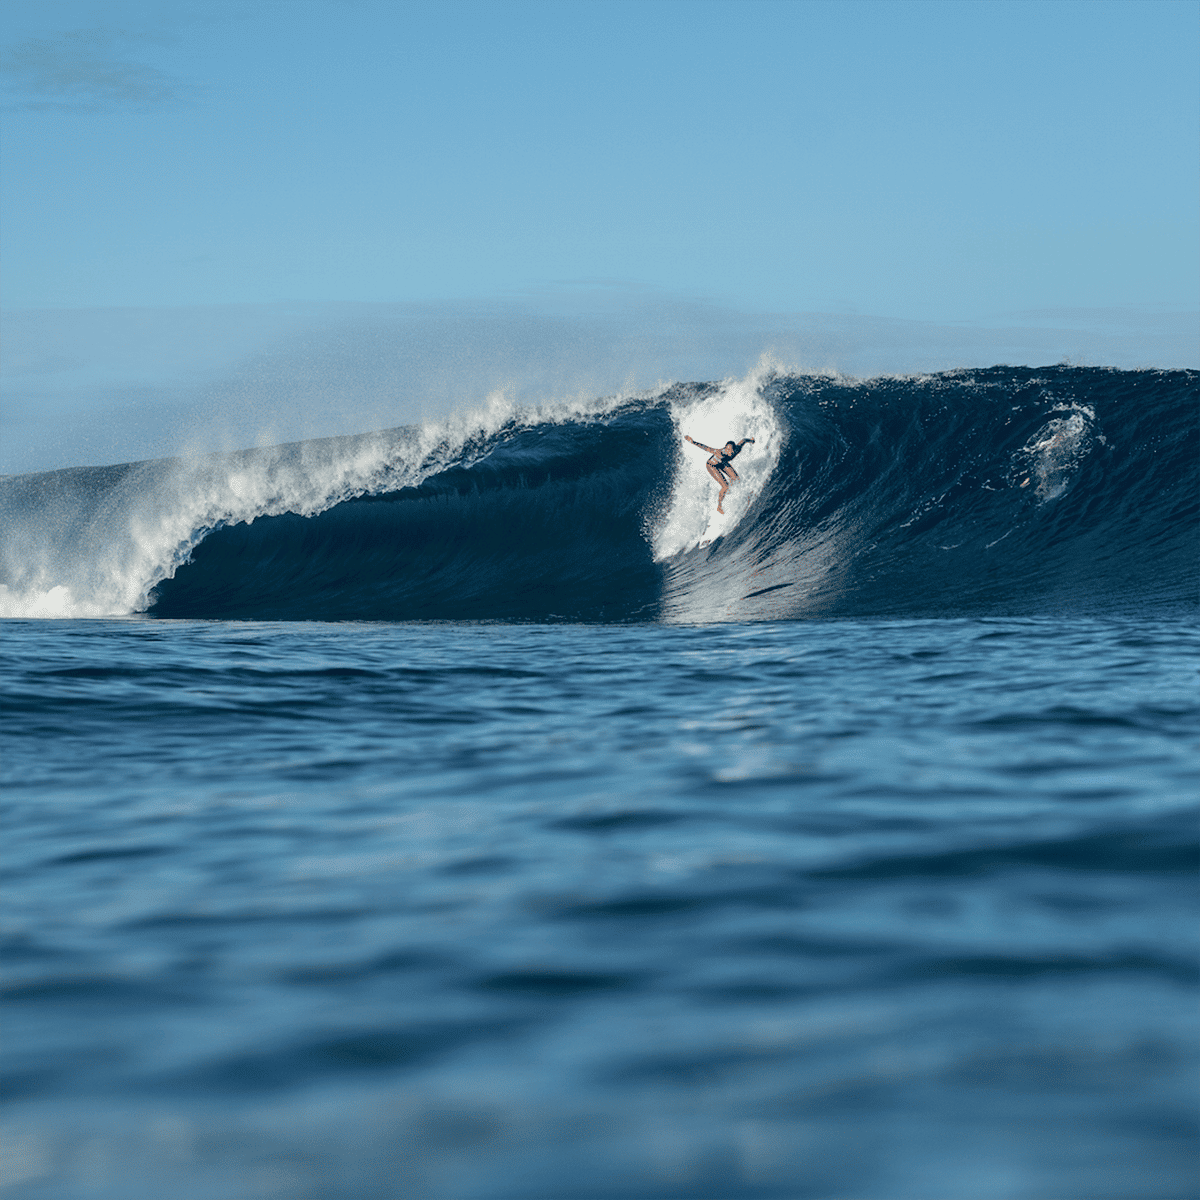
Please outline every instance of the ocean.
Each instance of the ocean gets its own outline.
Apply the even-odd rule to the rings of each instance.
[[[1200,372],[1058,366],[859,380],[759,370],[746,378],[531,409],[504,403],[416,427],[246,451],[0,478],[3,797],[3,1200],[835,1200],[1026,1200],[1197,1197],[1197,798],[1200,793]],[[713,446],[747,437],[724,508],[688,434]]]

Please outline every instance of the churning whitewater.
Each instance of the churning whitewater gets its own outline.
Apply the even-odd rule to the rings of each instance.
[[[1194,424],[1200,372],[1059,367],[962,370],[920,377],[857,380],[760,370],[742,380],[669,386],[659,392],[522,411],[496,399],[482,413],[414,427],[221,455],[12,476],[1,480],[0,615],[80,617],[146,613],[161,617],[347,620],[478,619],[686,622],[883,614],[1008,614],[1190,605],[1196,601],[1197,432]],[[721,516],[702,454],[683,443],[685,433],[712,445],[751,436]]]

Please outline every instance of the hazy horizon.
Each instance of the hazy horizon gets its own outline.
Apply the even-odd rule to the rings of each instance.
[[[4,436],[0,445],[0,473],[10,474],[250,446],[388,428],[479,407],[495,392],[527,406],[646,390],[668,382],[741,377],[765,357],[790,370],[864,377],[989,366],[1073,364],[1118,367],[1200,367],[1198,314],[1141,309],[1032,312],[999,315],[988,322],[936,323],[848,313],[755,314],[699,301],[612,290],[567,292],[524,300],[430,304],[285,304],[28,310],[3,313]]]

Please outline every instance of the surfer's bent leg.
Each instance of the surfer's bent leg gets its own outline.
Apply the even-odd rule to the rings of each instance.
[[[728,481],[725,476],[723,469],[718,468],[711,464],[706,464],[708,472],[718,484],[720,488],[719,504],[728,488]]]
[[[728,489],[728,484],[722,471],[710,463],[705,465],[709,473],[720,486],[720,490],[718,498],[717,511],[721,513],[724,511],[722,506],[724,497]]]

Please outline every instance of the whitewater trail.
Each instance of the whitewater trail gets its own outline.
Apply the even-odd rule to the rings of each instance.
[[[1018,485],[1025,488],[1032,484],[1034,494],[1043,502],[1055,499],[1062,495],[1070,483],[1078,466],[1097,443],[1104,444],[1107,439],[1094,433],[1096,415],[1093,407],[1071,403],[1058,406],[1052,411],[1066,415],[1052,417],[1014,456],[1014,473],[1025,476]]]
[[[773,407],[761,389],[774,375],[775,367],[764,364],[742,379],[727,379],[711,394],[673,400],[669,408],[679,441],[670,500],[651,536],[655,560],[661,563],[693,549],[705,548],[735,529],[777,467],[785,434]],[[756,441],[744,447],[733,463],[739,477],[726,494],[723,514],[716,512],[718,487],[706,469],[708,453],[683,441],[685,434],[712,447],[751,436]]]

